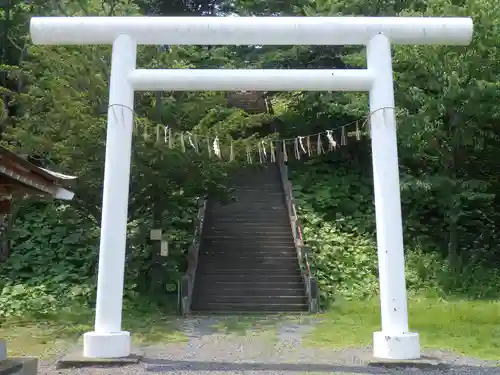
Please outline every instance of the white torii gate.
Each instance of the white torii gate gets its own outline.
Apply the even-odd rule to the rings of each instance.
[[[120,122],[110,106],[134,108],[134,91],[164,90],[201,91],[265,91],[370,91],[371,133],[381,305],[381,331],[373,333],[374,357],[389,359],[414,359],[420,357],[419,335],[408,331],[407,298],[406,292],[400,195],[391,48],[391,44],[433,44],[468,45],[472,39],[473,25],[471,18],[458,18],[314,17],[44,17],[35,17],[31,20],[30,31],[34,44],[58,45],[113,44],[112,54],[101,228],[95,330],[84,334],[84,357],[116,358],[130,355],[131,347],[130,333],[121,329],[126,233],[133,117],[132,111],[124,111]],[[136,69],[136,49],[140,45],[367,45],[367,69],[345,70],[258,70]]]

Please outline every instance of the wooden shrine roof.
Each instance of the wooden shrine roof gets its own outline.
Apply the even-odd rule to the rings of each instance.
[[[24,196],[28,195],[49,196],[59,199],[66,200],[70,200],[75,196],[73,192],[67,189],[68,185],[78,177],[65,175],[39,167],[20,156],[7,149],[0,147],[0,200],[9,200],[12,196],[17,195]]]

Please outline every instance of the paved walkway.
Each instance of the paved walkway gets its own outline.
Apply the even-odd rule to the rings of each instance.
[[[234,375],[238,374],[251,375],[282,375],[356,374],[475,374],[479,375],[500,374],[500,367],[494,368],[492,363],[461,357],[442,351],[436,351],[424,354],[429,358],[423,367],[389,368],[369,365],[371,348],[354,348],[342,350],[321,349],[307,347],[303,342],[304,336],[314,328],[314,320],[287,318],[246,321],[244,325],[238,324],[237,318],[209,318],[185,319],[180,326],[188,338],[187,342],[157,345],[144,348],[144,357],[142,363],[132,366],[108,368],[102,367],[56,370],[54,365],[45,364],[41,369],[40,374],[52,375],[56,374],[67,375],[144,375],[165,374],[188,375],[200,374],[221,375]]]

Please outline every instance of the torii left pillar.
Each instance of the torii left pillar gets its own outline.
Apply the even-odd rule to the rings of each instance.
[[[121,330],[122,306],[123,296],[127,219],[131,156],[131,148],[133,129],[134,90],[127,78],[136,66],[136,42],[127,35],[120,35],[113,43],[109,92],[108,123],[106,141],[106,154],[104,178],[99,265],[98,271],[95,328],[93,332],[84,333],[84,357],[127,357],[131,351],[131,341],[129,332]]]

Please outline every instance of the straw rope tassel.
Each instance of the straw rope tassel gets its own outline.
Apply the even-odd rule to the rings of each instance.
[[[168,129],[168,146],[171,150],[173,147],[173,142],[172,133],[171,129]]]
[[[343,146],[347,145],[347,139],[345,127],[343,126],[341,129],[341,145]]]
[[[299,153],[300,155],[300,151],[301,149],[304,154],[307,154],[307,152],[304,146],[303,139],[305,138],[302,136],[300,136],[297,138],[299,143],[300,148]]]
[[[317,154],[320,155],[322,154],[323,150],[321,135],[321,133],[319,133],[317,137]]]
[[[199,142],[198,136],[195,134],[193,137],[193,141],[196,153],[200,153]]]
[[[192,135],[189,131],[187,134],[188,138],[188,142],[193,149],[196,150],[196,145],[194,144]]]
[[[245,145],[247,158],[247,162],[250,164],[252,164],[252,158],[250,146],[249,146],[247,142]]]
[[[220,159],[222,155],[221,152],[220,146],[219,139],[217,136],[214,140],[213,145],[214,154]]]
[[[358,142],[361,138],[361,132],[359,127],[359,123],[360,122],[356,121],[356,140],[358,140]]]
[[[329,143],[329,150],[331,151],[336,149],[337,144],[334,138],[333,137],[332,130],[327,130],[326,133],[327,139]]]
[[[274,163],[276,162],[276,156],[274,147],[273,142],[274,141],[270,141],[270,150],[271,158],[271,162]]]
[[[180,136],[180,140],[181,148],[182,152],[186,152],[184,137],[184,135],[181,131]]]
[[[261,140],[261,148],[263,156],[264,162],[268,161],[267,160],[267,152],[266,147],[264,139],[262,142]]]
[[[294,146],[295,156],[297,160],[300,160],[300,158],[299,145],[298,138],[295,138],[294,142]]]
[[[168,138],[168,126],[165,126],[163,130],[164,130],[164,143],[167,144]]]
[[[234,146],[233,141],[231,138],[230,145],[230,161],[234,161]]]
[[[307,152],[308,156],[311,156],[311,147],[310,136],[307,136],[306,141],[307,148]]]
[[[283,139],[282,144],[283,154],[284,162],[288,162],[288,157],[287,152],[286,141],[284,140]]]

